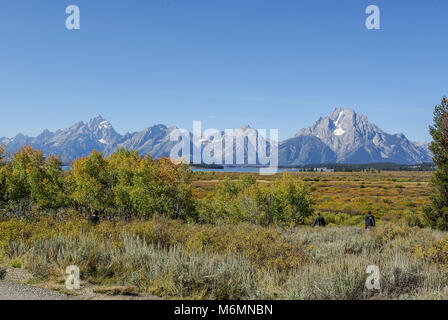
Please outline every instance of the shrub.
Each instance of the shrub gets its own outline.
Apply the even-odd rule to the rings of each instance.
[[[0,280],[3,280],[6,275],[7,271],[7,269],[5,267],[1,266],[0,267]]]
[[[102,292],[120,292],[121,288],[136,287],[138,291],[170,298],[207,299],[412,299],[447,298],[443,290],[448,283],[448,248],[447,233],[426,229],[411,228],[384,223],[373,230],[366,231],[358,227],[338,227],[314,228],[301,226],[293,228],[265,227],[247,223],[223,225],[194,225],[168,219],[155,217],[149,221],[118,222],[104,222],[97,226],[92,226],[80,221],[70,221],[58,223],[49,219],[31,223],[15,220],[0,222],[0,236],[6,245],[2,246],[0,259],[10,266],[13,261],[20,261],[23,267],[33,271],[38,277],[63,282],[65,269],[69,265],[74,264],[80,267],[82,280],[103,288],[112,288]],[[373,264],[380,267],[381,291],[368,291],[365,287],[366,267]]]
[[[264,225],[275,224],[285,226],[303,224],[306,218],[313,214],[313,207],[314,203],[309,192],[303,182],[293,179],[285,172],[281,179],[277,179],[269,185],[256,184],[254,178],[249,176],[244,176],[238,181],[233,181],[227,178],[218,184],[214,197],[201,202],[200,220],[208,222],[249,222]]]

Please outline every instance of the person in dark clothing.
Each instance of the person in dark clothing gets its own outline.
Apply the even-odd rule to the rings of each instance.
[[[313,222],[312,226],[314,227],[316,226],[323,227],[327,224],[326,223],[323,217],[322,217],[320,213],[319,212]]]
[[[368,211],[368,213],[365,217],[365,229],[371,228],[376,226],[375,219],[371,212],[372,211]]]
[[[94,225],[98,224],[100,221],[98,214],[98,211],[97,210],[93,210],[92,215],[88,218],[89,222],[93,224]]]

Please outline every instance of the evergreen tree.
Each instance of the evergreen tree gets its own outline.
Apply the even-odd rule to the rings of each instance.
[[[6,194],[6,177],[7,171],[5,158],[6,158],[5,154],[6,148],[5,146],[0,146],[0,207],[4,205],[6,202],[7,197]]]
[[[429,148],[433,155],[433,161],[436,167],[431,183],[432,185],[431,205],[424,210],[428,221],[432,227],[444,230],[448,230],[448,100],[446,96],[444,96],[441,101],[441,105],[436,105],[434,111],[434,124],[429,129],[433,140]]]

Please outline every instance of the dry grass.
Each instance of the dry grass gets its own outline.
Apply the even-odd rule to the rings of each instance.
[[[388,223],[369,232],[354,226],[320,228],[300,227],[289,229],[256,226],[245,224],[215,226],[201,225],[189,225],[166,219],[154,219],[153,221],[114,225],[105,223],[97,227],[91,227],[82,222],[70,221],[53,227],[50,233],[41,233],[52,224],[47,221],[31,224],[27,230],[18,220],[0,223],[0,241],[3,241],[2,260],[4,264],[20,261],[23,266],[42,278],[61,282],[67,265],[75,264],[80,267],[83,280],[113,293],[116,288],[135,287],[138,292],[169,298],[210,299],[446,299],[448,280],[448,233]],[[381,275],[381,291],[369,291],[365,287],[367,265],[378,265]],[[23,239],[11,239],[11,234],[21,233]]]
[[[422,207],[428,203],[430,172],[384,172],[379,173],[292,173],[293,177],[305,181],[316,200],[316,210],[324,215],[330,226],[325,228],[298,227],[294,228],[264,227],[245,223],[214,225],[189,224],[163,218],[125,223],[104,222],[95,227],[74,219],[63,222],[45,219],[31,223],[18,220],[0,221],[0,264],[11,266],[19,264],[44,280],[63,283],[65,267],[74,264],[80,267],[83,281],[106,293],[114,294],[128,288],[133,293],[143,293],[168,298],[209,299],[448,299],[448,233],[423,228]],[[203,199],[212,195],[217,182],[229,176],[237,180],[241,174],[208,173],[197,176],[193,184],[195,195]],[[366,269],[368,265],[378,265],[381,276],[379,292],[365,289]],[[379,226],[369,232],[361,228],[366,210],[373,210]],[[258,183],[269,183],[281,175],[263,177]]]

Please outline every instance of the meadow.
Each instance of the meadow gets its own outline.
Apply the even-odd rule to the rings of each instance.
[[[64,272],[67,265],[77,265],[81,270],[82,286],[89,284],[100,290],[107,288],[125,288],[131,294],[145,293],[169,299],[407,299],[448,299],[448,233],[387,222],[368,232],[356,226],[333,226],[322,228],[313,228],[306,226],[290,228],[266,227],[249,224],[222,225],[218,226],[190,224],[163,218],[154,218],[150,221],[139,221],[118,223],[104,222],[97,226],[90,225],[84,221],[67,221],[62,223],[49,220],[31,223],[15,220],[0,222],[1,264],[29,269],[37,278],[32,280],[32,284],[50,284],[50,288],[64,292]],[[378,265],[380,272],[380,290],[368,290],[365,285],[367,277],[366,268],[370,265]]]
[[[31,220],[4,216],[0,222],[0,265],[29,269],[34,275],[33,284],[50,284],[51,289],[64,291],[64,272],[67,265],[80,266],[83,284],[89,284],[100,290],[107,288],[125,288],[132,293],[145,293],[169,299],[444,299],[448,298],[448,233],[426,228],[422,208],[428,203],[430,172],[385,172],[292,172],[287,174],[287,180],[303,184],[313,202],[313,214],[306,215],[301,225],[284,223],[253,223],[237,220],[230,222],[218,219],[208,223],[176,219],[155,214],[151,217],[120,220],[106,218],[97,226],[90,225],[75,209],[62,209],[56,214]],[[234,194],[240,194],[244,188],[264,187],[268,189],[277,182],[280,192],[284,187],[285,174],[270,176],[237,173],[195,172],[190,177],[192,196],[197,202],[197,207],[214,201],[224,187],[242,187]],[[370,265],[378,265],[381,277],[379,290],[369,290],[364,286],[367,278],[366,268]],[[373,230],[363,230],[363,217],[369,209],[375,214],[378,226]],[[328,224],[326,228],[313,228],[309,226],[316,212],[324,216]]]
[[[380,172],[291,172],[287,173],[294,179],[303,181],[308,188],[315,203],[314,208],[316,213],[320,212],[329,224],[362,226],[364,217],[370,209],[380,223],[387,222],[404,223],[411,226],[425,226],[422,208],[429,204],[429,196],[431,192],[430,183],[432,171],[382,171]],[[242,173],[197,172],[194,176],[192,185],[194,194],[199,198],[206,198],[212,196],[218,183],[226,178],[237,180],[243,175]],[[281,174],[270,176],[261,176],[257,174],[243,174],[252,176],[261,184],[268,184],[281,178]],[[308,217],[307,223],[311,223],[312,217]]]

